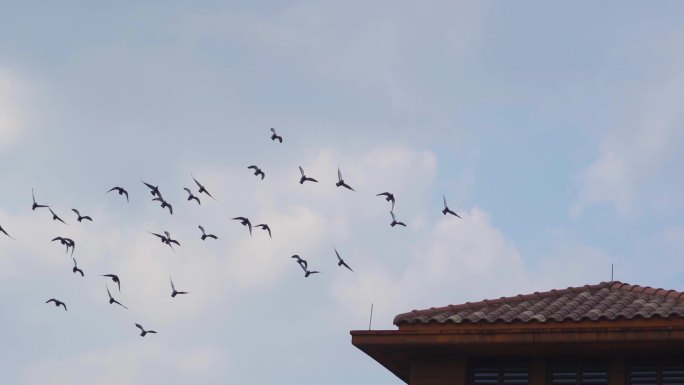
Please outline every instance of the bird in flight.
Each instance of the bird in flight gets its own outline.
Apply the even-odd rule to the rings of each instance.
[[[338,181],[336,184],[337,187],[344,187],[352,191],[355,191],[352,187],[345,183],[345,181],[344,181],[340,170],[338,166]]]
[[[205,230],[203,226],[200,225],[197,227],[201,230],[202,234],[201,238],[203,241],[207,238],[209,238],[218,239],[218,237],[216,235],[212,234],[206,234]]]
[[[124,188],[116,186],[117,187],[114,187],[109,190],[108,189],[108,193],[112,191],[116,191],[119,195],[125,195],[128,203],[129,201],[129,197],[128,193]]]
[[[120,281],[119,277],[115,274],[106,274],[101,276],[106,277],[107,277],[111,278],[113,282],[117,283],[119,291],[120,293]]]
[[[281,143],[283,142],[283,138],[281,136],[277,135],[276,130],[273,128],[271,128],[270,131],[272,132],[271,139],[273,141],[277,140]]]
[[[47,303],[54,302],[54,303],[56,307],[63,306],[65,311],[67,311],[67,308],[64,302],[61,301],[53,298],[50,299],[45,302]]]
[[[84,277],[84,273],[82,269],[78,268],[76,260],[72,256],[72,259],[74,263],[74,267],[72,268],[72,272],[75,273],[80,273],[82,277]]]
[[[85,220],[92,221],[92,218],[89,216],[82,216],[78,210],[76,209],[72,209],[73,212],[77,214],[78,218],[77,219],[78,222],[82,222],[82,220]]]
[[[140,324],[136,323],[135,322],[135,326],[139,328],[141,331],[140,337],[145,337],[145,335],[149,333],[156,334],[157,332],[153,330],[145,330]]]
[[[2,226],[0,226],[0,232],[5,234],[8,237],[12,239],[15,239],[11,236],[10,236]]]
[[[172,289],[172,292],[171,297],[175,298],[176,296],[177,295],[188,294],[188,292],[182,291],[177,291],[171,278],[170,276],[170,281]]]
[[[34,191],[32,188],[32,196],[33,200],[32,209],[34,211],[38,208],[46,208],[50,206],[48,205],[44,205],[36,203]]]
[[[52,239],[52,242],[56,241],[60,241],[61,244],[66,246],[66,251],[68,254],[70,248],[72,249],[71,254],[73,257],[73,253],[75,249],[75,243],[72,239],[59,236]]]
[[[170,234],[168,231],[164,231],[165,236],[160,234],[149,232],[149,233],[156,236],[160,239],[162,243],[169,245],[170,248],[175,251],[170,243],[174,243],[180,246],[179,242],[176,240],[171,239]]]
[[[353,271],[341,257],[337,250],[335,249],[334,248],[338,261],[338,266],[343,266],[347,268],[348,269],[353,272]]]
[[[393,210],[395,205],[395,198],[393,194],[388,192],[384,192],[382,193],[376,194],[376,196],[382,196],[384,197],[386,201],[391,202],[391,206],[392,206],[391,210]]]
[[[294,255],[290,258],[292,258],[296,259],[296,261],[302,268],[306,270],[306,269],[308,266],[308,265],[307,261],[303,259],[298,255]]]
[[[113,304],[115,303],[126,309],[128,309],[127,307],[119,302],[113,298],[108,288],[109,287],[105,287],[107,288],[107,292],[109,297],[109,304]]]
[[[65,224],[67,223],[59,217],[51,208],[48,208],[50,212],[52,215],[52,219],[55,220],[59,221]]]
[[[161,197],[161,195],[158,187],[141,180],[142,183],[149,188],[152,196],[156,196]]]
[[[312,274],[316,274],[321,272],[317,271],[312,271],[308,270],[308,263],[297,255],[293,255],[292,258],[296,258],[297,262],[304,271],[305,273],[305,278]]]
[[[261,179],[262,181],[265,177],[265,174],[259,167],[255,165],[252,165],[246,168],[251,169],[255,170],[254,171],[254,175],[259,176],[257,175],[261,175]]]
[[[235,220],[239,220],[241,223],[243,225],[248,227],[250,235],[251,237],[252,231],[252,226],[248,218],[242,217],[236,217],[231,219]]]
[[[257,227],[267,231],[269,235],[270,238],[272,238],[271,231],[270,227],[266,224],[259,224],[254,227]]]
[[[443,200],[444,208],[442,211],[443,215],[447,215],[447,213],[451,214],[459,218],[461,218],[458,214],[453,211],[448,207],[446,199],[444,195],[443,196]]]
[[[189,195],[187,199],[189,201],[194,199],[198,204],[199,205],[201,205],[200,199],[196,196],[192,194],[192,191],[188,188],[187,187],[183,189],[189,194]]]
[[[390,211],[390,213],[392,217],[391,227],[398,225],[406,227],[406,224],[400,221],[397,221],[394,213],[392,212],[394,211]]]
[[[193,175],[191,173],[191,176],[199,188],[198,192],[200,193],[200,194],[204,192],[205,194],[209,196],[213,199],[216,200],[200,182],[196,179],[195,179]]]
[[[299,183],[302,184],[306,181],[317,182],[318,182],[316,179],[312,178],[306,176],[302,167],[300,166],[299,165],[300,174],[301,172],[301,177]]]
[[[168,208],[171,215],[173,214],[173,208],[171,204],[166,201],[161,197],[155,197],[157,198],[153,198],[152,201],[157,201],[161,202],[161,209]]]

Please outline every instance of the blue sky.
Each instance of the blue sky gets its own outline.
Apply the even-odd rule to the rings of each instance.
[[[393,316],[409,310],[608,280],[613,262],[617,279],[630,283],[682,290],[684,232],[681,169],[684,164],[681,102],[684,98],[682,6],[675,2],[644,3],[446,2],[350,2],[192,3],[167,1],[142,3],[5,4],[0,19],[0,161],[4,188],[0,189],[0,223],[17,241],[0,237],[0,296],[2,300],[0,370],[8,383],[95,384],[199,383],[302,384],[368,383],[394,385],[401,382],[350,344],[349,330],[366,328],[370,303],[375,305],[374,328],[391,330]],[[196,207],[185,201],[184,187],[192,187],[191,172],[219,199]],[[107,305],[104,273],[120,274],[126,311]],[[87,277],[73,276],[71,260],[50,239],[61,234],[77,240],[76,258]],[[252,238],[229,218],[240,215],[272,225],[273,241],[256,231]],[[152,202],[140,179],[156,183],[176,210],[172,217]],[[373,195],[386,190],[397,194],[396,214],[408,227],[391,229],[387,203]],[[29,210],[32,187],[39,201],[49,203],[70,225],[54,223],[46,212]],[[146,231],[169,231],[183,243],[176,254],[161,246]],[[291,254],[301,254],[321,275],[304,279]],[[358,194],[334,188],[337,165]],[[105,191],[120,184],[131,192],[130,205]],[[440,215],[442,193],[463,220]],[[355,270],[354,275],[335,266],[334,246]],[[92,225],[74,222],[71,207],[94,216]],[[170,299],[168,275],[190,296]],[[199,223],[221,238],[213,243],[199,241]],[[299,165],[321,183],[299,186]],[[261,183],[245,167],[258,163],[268,175]],[[54,296],[70,306],[66,313],[43,303]],[[160,332],[140,339],[134,322]],[[268,140],[272,126],[286,139],[282,146]]]

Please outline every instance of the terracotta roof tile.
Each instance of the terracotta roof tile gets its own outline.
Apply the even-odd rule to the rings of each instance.
[[[625,319],[680,316],[684,318],[684,293],[678,291],[632,285],[616,281],[564,289],[558,289],[530,294],[482,301],[422,310],[416,310],[395,316],[394,325],[420,323],[491,323],[568,321]]]

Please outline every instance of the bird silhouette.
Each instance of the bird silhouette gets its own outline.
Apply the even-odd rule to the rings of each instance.
[[[82,277],[84,277],[84,273],[82,269],[78,268],[76,260],[72,256],[72,259],[74,263],[74,267],[72,268],[72,272],[75,273],[80,273]]]
[[[200,199],[196,196],[192,194],[192,191],[188,188],[187,187],[183,189],[189,194],[189,195],[187,199],[188,201],[193,200],[194,200],[199,204],[197,205],[201,205]]]
[[[48,208],[50,212],[52,215],[52,219],[58,221],[63,222],[61,223],[68,224],[63,220],[50,208]]]
[[[73,212],[77,214],[78,218],[77,219],[78,222],[82,222],[82,220],[85,220],[92,221],[92,218],[89,216],[82,216],[78,210],[76,209],[72,209]]]
[[[347,268],[348,269],[353,272],[353,271],[341,257],[337,250],[335,249],[334,248],[338,261],[338,266],[343,266]]]
[[[175,253],[175,250],[171,244],[171,243],[175,243],[179,245],[178,241],[174,240],[171,239],[169,233],[166,231],[163,233],[167,235],[163,235],[156,233],[154,233],[147,231],[151,234],[159,238],[160,238],[161,242],[168,245]]]
[[[135,326],[139,328],[141,331],[140,337],[145,337],[145,335],[149,333],[156,334],[157,332],[153,330],[145,330],[140,324],[136,323],[135,322]]]
[[[67,308],[64,302],[61,301],[53,298],[50,299],[45,302],[47,303],[54,302],[54,303],[56,307],[63,306],[65,311],[67,311]]]
[[[119,291],[120,293],[120,281],[119,277],[115,274],[106,274],[101,276],[106,277],[107,277],[111,278],[113,282],[117,283]]]
[[[277,140],[281,143],[283,142],[283,138],[281,136],[277,135],[276,130],[273,128],[271,128],[270,131],[272,132],[271,139],[273,141]]]
[[[272,238],[271,231],[270,227],[266,224],[259,224],[255,226],[267,231],[268,233],[270,238]]]
[[[443,200],[444,208],[442,211],[443,215],[447,215],[447,213],[451,214],[459,218],[461,218],[458,214],[453,211],[448,207],[446,199],[444,195],[443,196]]]
[[[306,270],[308,266],[308,262],[300,257],[299,255],[294,255],[290,257],[296,259],[296,261],[306,272]]]
[[[5,234],[8,237],[14,240],[14,238],[7,233],[5,229],[1,226],[0,227],[0,232]]]
[[[32,209],[34,211],[38,208],[46,208],[50,206],[48,205],[44,205],[36,203],[34,191],[32,188],[32,196],[33,200]]]
[[[248,227],[250,235],[251,237],[252,231],[252,226],[248,218],[242,217],[234,217],[236,218],[232,218],[232,220],[238,220],[242,223],[241,224]]]
[[[202,193],[204,193],[213,199],[216,200],[201,183],[191,174],[191,176],[199,188],[198,192],[201,194]]]
[[[393,194],[388,192],[384,192],[382,193],[376,194],[376,196],[382,196],[384,197],[386,201],[391,202],[391,206],[392,206],[391,210],[393,210],[395,205],[395,198]]]
[[[299,183],[302,184],[307,181],[315,182],[319,182],[316,179],[312,178],[306,176],[302,167],[300,166],[299,165],[300,174],[301,172],[301,177]]]
[[[161,197],[155,197],[157,198],[153,198],[152,201],[157,201],[161,202],[161,209],[168,208],[171,215],[173,214],[173,209],[172,205],[165,200]]]
[[[392,217],[391,227],[398,225],[406,227],[406,224],[402,222],[396,220],[395,213],[394,215],[393,211],[390,211],[390,213]]]
[[[142,183],[149,188],[152,196],[156,196],[161,197],[161,194],[158,187],[141,180]]]
[[[128,309],[126,306],[122,304],[112,297],[112,296],[108,288],[109,287],[105,287],[107,288],[107,292],[109,297],[109,304],[113,304],[115,303],[126,309]]]
[[[68,253],[70,248],[72,249],[71,254],[73,257],[73,253],[75,249],[75,243],[72,239],[59,236],[57,237],[56,237],[51,240],[52,242],[56,241],[60,241],[61,244],[66,246],[66,252]]]
[[[337,187],[344,187],[352,191],[355,191],[352,187],[347,184],[346,183],[343,179],[342,174],[338,166],[338,181],[336,184]]]
[[[218,239],[218,237],[216,235],[212,234],[206,234],[205,230],[203,226],[200,225],[197,227],[201,230],[202,234],[201,238],[203,241],[207,238],[209,238]]]
[[[302,259],[300,260],[304,263],[300,263],[298,258],[298,260],[297,261],[302,269],[304,270],[305,274],[305,278],[310,276],[312,274],[316,274],[321,272],[319,271],[312,271],[308,270],[308,263],[306,263],[306,261]],[[291,257],[294,258],[295,256]]]
[[[265,174],[259,167],[255,165],[252,165],[246,168],[251,169],[255,170],[254,171],[254,175],[259,176],[257,175],[261,175],[261,179],[262,181],[265,177]]]
[[[171,278],[170,276],[170,281],[172,289],[172,292],[171,297],[175,298],[177,294],[178,295],[187,294],[190,292],[181,291],[177,291]]]
[[[129,201],[129,195],[127,191],[124,188],[116,186],[117,187],[114,187],[109,190],[108,189],[108,193],[112,191],[116,191],[119,195],[125,195],[128,203]]]

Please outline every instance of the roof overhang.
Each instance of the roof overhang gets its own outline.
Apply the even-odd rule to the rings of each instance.
[[[486,324],[452,325],[434,324],[401,326],[400,330],[362,331],[352,331],[352,344],[370,356],[405,382],[409,382],[412,361],[424,359],[449,359],[449,357],[480,356],[494,357],[586,355],[606,355],[617,352],[628,354],[671,353],[684,351],[684,319],[631,320],[602,322],[586,322],[546,324]]]

